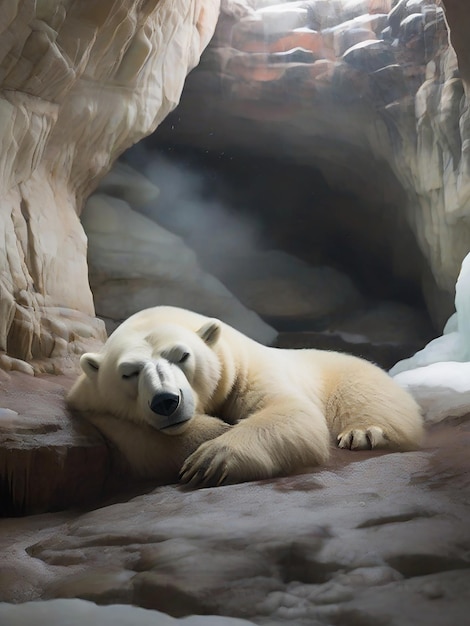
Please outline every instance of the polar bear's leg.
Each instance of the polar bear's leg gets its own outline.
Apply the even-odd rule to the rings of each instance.
[[[205,415],[194,415],[187,430],[177,435],[166,435],[148,425],[135,423],[120,419],[110,415],[102,414],[84,413],[83,417],[94,425],[109,442],[118,453],[113,455],[113,459],[116,464],[118,472],[125,474],[129,473],[144,479],[155,479],[162,482],[176,482],[182,464],[187,457],[197,449],[200,444],[216,437],[233,427],[218,419]]]
[[[225,482],[232,483],[266,478],[289,473],[302,467],[314,465],[325,462],[329,456],[330,438],[325,418],[320,410],[308,400],[302,401],[289,397],[271,397],[269,405],[242,420],[229,431],[216,438],[201,445],[185,462],[181,471],[181,481],[194,486],[203,484],[214,485]]]
[[[383,448],[405,450],[416,448],[420,443],[423,432],[423,421],[419,407],[410,394],[403,389],[386,373],[376,366],[358,359],[359,364],[348,370],[327,402],[326,413],[330,429],[340,448],[361,449]]]

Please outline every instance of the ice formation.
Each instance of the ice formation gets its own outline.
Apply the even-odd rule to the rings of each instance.
[[[390,370],[390,374],[394,376],[402,372],[424,367],[435,363],[450,362],[463,362],[470,361],[470,252],[462,262],[461,270],[456,285],[456,293],[455,300],[456,312],[449,319],[444,328],[442,336],[434,339],[412,357],[400,361]]]
[[[449,319],[441,336],[433,340],[413,356],[397,363],[390,371],[398,383],[410,391],[421,406],[427,423],[439,422],[445,419],[470,415],[470,253],[464,259],[456,285],[455,305],[457,310]]]

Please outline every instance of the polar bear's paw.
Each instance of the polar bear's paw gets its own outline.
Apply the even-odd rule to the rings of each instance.
[[[339,434],[337,438],[337,444],[339,448],[346,448],[352,450],[364,450],[378,448],[385,448],[389,447],[390,443],[389,439],[381,427],[375,426],[371,426],[367,428],[353,428],[346,429]]]
[[[222,437],[204,443],[193,453],[187,458],[180,471],[180,482],[190,487],[200,487],[219,486],[223,484],[230,484],[269,477],[271,472],[253,456],[248,454],[245,450],[226,441],[221,441]]]

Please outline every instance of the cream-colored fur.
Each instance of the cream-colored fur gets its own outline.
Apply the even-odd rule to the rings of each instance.
[[[68,396],[71,406],[85,413],[122,452],[136,472],[155,478],[169,462],[169,455],[178,464],[189,454],[182,466],[181,480],[192,485],[242,481],[286,474],[302,467],[323,463],[327,460],[332,440],[340,447],[353,449],[378,448],[409,450],[419,445],[423,428],[419,408],[410,395],[402,389],[380,368],[362,359],[341,353],[316,350],[288,350],[265,347],[223,323],[192,312],[171,307],[155,307],[133,315],[111,335],[101,354],[82,356],[83,373]],[[154,367],[163,372],[170,368],[170,380],[186,381],[193,394],[194,418],[162,432],[152,428],[154,416],[145,408],[150,400],[142,397],[151,383],[141,384],[141,379]],[[133,387],[121,380],[117,368],[119,363],[127,373],[134,362],[140,368]],[[127,433],[132,424],[134,429],[144,428],[146,435]],[[183,352],[186,356],[183,364],[177,362]]]

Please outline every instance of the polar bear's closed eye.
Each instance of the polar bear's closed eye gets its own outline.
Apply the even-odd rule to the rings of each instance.
[[[118,372],[123,380],[135,380],[139,375],[142,369],[143,365],[142,363],[128,362],[123,362],[118,365]]]
[[[178,364],[182,364],[187,362],[191,358],[191,353],[189,347],[182,344],[178,344],[165,349],[161,353],[161,357],[167,360],[171,363]]]

